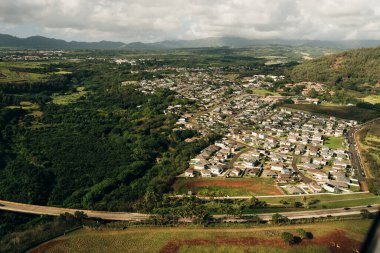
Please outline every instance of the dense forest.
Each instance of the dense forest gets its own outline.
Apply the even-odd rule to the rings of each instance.
[[[77,67],[65,79],[62,92],[70,92],[70,86],[83,85],[88,89],[87,95],[76,102],[63,105],[57,105],[43,99],[38,101],[41,113],[38,117],[20,109],[2,109],[0,116],[1,123],[0,162],[0,198],[29,203],[106,210],[136,210],[135,202],[149,190],[159,194],[170,191],[171,182],[178,173],[186,168],[188,160],[209,143],[210,139],[201,139],[197,142],[189,143],[183,141],[198,134],[194,131],[172,131],[176,119],[174,115],[162,113],[167,106],[185,102],[177,99],[170,90],[160,90],[150,95],[142,94],[131,86],[121,87],[118,79],[124,72],[119,70],[120,75],[115,78],[114,72],[119,71],[112,68],[104,72],[106,64],[99,64],[89,72],[90,66]],[[133,76],[126,76],[131,72],[125,71],[123,78],[137,79]],[[15,96],[8,93],[3,96]],[[19,94],[25,99],[26,94]],[[13,92],[17,94],[18,88]],[[34,93],[39,93],[38,88]]]
[[[380,83],[380,47],[375,48],[359,49],[346,51],[341,53],[327,56],[306,62],[295,67],[290,72],[291,78],[295,81],[315,81],[329,84],[338,88],[340,87],[353,90],[372,92],[375,92],[375,84]]]

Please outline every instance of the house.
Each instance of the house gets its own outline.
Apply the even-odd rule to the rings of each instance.
[[[303,193],[303,191],[299,188],[295,186],[291,185],[287,187],[286,188],[287,192],[292,195],[304,194]]]
[[[322,188],[329,192],[336,192],[336,190],[337,190],[335,186],[329,183],[326,183],[322,185]]]
[[[271,170],[276,171],[283,171],[285,166],[283,163],[277,162],[272,162],[271,165]]]
[[[235,169],[232,169],[229,175],[233,177],[239,177],[242,171],[238,168],[233,168]]]
[[[261,171],[262,168],[260,167],[254,167],[256,168],[251,168],[246,170],[245,173],[246,176],[258,176]]]
[[[318,193],[322,191],[322,187],[316,183],[314,182],[313,182],[309,184],[309,188],[315,193]]]
[[[276,178],[278,175],[278,173],[274,171],[270,170],[264,170],[262,174],[262,177]]]
[[[188,168],[185,172],[185,176],[188,177],[194,177],[195,175],[194,170],[189,168],[189,170]]]
[[[210,172],[215,175],[219,175],[223,173],[224,169],[223,170],[223,166],[219,165],[211,165],[210,167],[209,165]]]
[[[319,151],[318,147],[314,146],[310,146],[312,147],[309,147],[309,155],[313,156],[317,156],[318,155],[318,151]]]
[[[314,178],[318,181],[324,181],[328,180],[328,175],[325,173],[319,170],[315,169],[308,169],[307,172],[311,174],[313,177]]]
[[[287,183],[291,181],[292,179],[290,175],[286,173],[282,174],[279,174],[277,178],[277,181],[280,183]]]
[[[298,144],[295,149],[295,153],[296,155],[300,155],[304,154],[306,150],[306,146],[302,144]]]
[[[204,169],[202,170],[201,171],[201,176],[204,177],[211,177],[212,176],[209,170]]]

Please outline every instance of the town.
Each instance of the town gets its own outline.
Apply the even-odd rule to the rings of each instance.
[[[224,137],[206,148],[199,154],[189,161],[189,168],[178,177],[195,178],[215,178],[234,179],[255,178],[264,180],[268,178],[273,179],[273,184],[280,189],[283,194],[308,194],[326,192],[339,193],[359,191],[358,172],[351,166],[347,132],[358,123],[353,120],[346,120],[323,116],[315,115],[305,112],[292,110],[279,106],[283,100],[290,99],[295,103],[319,103],[318,99],[305,97],[309,89],[316,89],[320,92],[324,91],[323,84],[300,83],[306,87],[301,96],[286,97],[264,91],[272,86],[270,80],[274,81],[284,77],[278,76],[255,75],[245,78],[241,82],[228,80],[218,69],[180,69],[178,75],[171,74],[162,79],[146,80],[140,82],[140,90],[147,94],[159,88],[167,88],[177,92],[178,96],[188,99],[195,104],[189,105],[177,105],[167,108],[167,112],[180,114],[176,130],[191,129],[198,130],[201,134],[218,133]],[[287,87],[296,86],[290,83]]]

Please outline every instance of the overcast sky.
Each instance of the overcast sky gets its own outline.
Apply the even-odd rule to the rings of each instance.
[[[150,42],[168,39],[190,39],[221,36],[236,36],[250,38],[320,39],[324,40],[345,39],[380,39],[380,0],[134,0],[0,0],[0,33],[6,33],[22,37],[37,35],[60,38],[68,40],[90,41],[109,40],[127,42],[139,41]]]

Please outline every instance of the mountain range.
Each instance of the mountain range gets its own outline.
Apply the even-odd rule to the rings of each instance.
[[[346,49],[372,47],[380,45],[380,40],[296,40],[274,39],[249,39],[237,37],[213,37],[201,39],[189,40],[168,40],[150,43],[136,42],[128,43],[107,41],[93,42],[86,42],[68,41],[40,36],[34,36],[26,38],[20,38],[6,34],[0,34],[0,47],[22,48],[35,49],[167,49],[190,48],[213,47],[223,47],[238,48],[261,45],[277,45],[300,46],[307,46]]]

